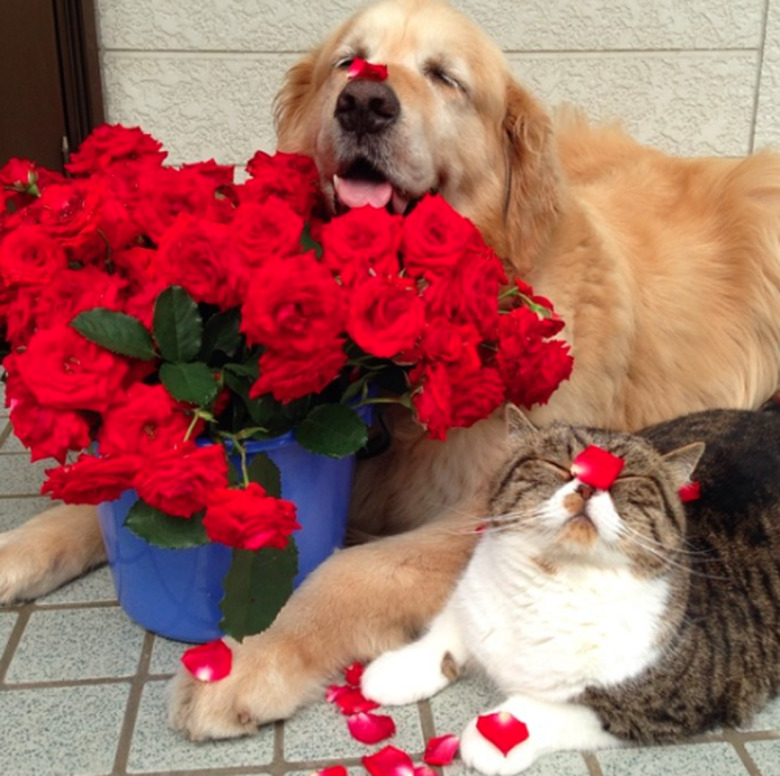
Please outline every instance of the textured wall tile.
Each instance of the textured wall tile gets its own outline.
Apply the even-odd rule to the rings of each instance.
[[[676,0],[558,0],[552,4],[549,0],[452,0],[477,21],[505,48],[515,50],[596,50],[638,48],[647,49],[702,49],[755,47],[759,45],[763,7],[763,0],[690,0],[683,2]],[[102,46],[111,49],[122,49],[283,51],[306,49],[360,5],[360,0],[335,0],[317,5],[308,0],[170,0],[164,4],[154,0],[99,0]]]
[[[770,145],[780,149],[780,0],[769,0],[769,9],[760,86],[759,91],[754,148],[758,149]]]
[[[140,126],[161,141],[169,152],[168,162],[177,163],[214,158],[221,163],[243,163],[258,149],[273,150],[275,146],[272,116],[272,102],[283,75],[296,56],[216,56],[161,54],[137,55],[107,52],[103,58],[103,73],[108,121]]]
[[[473,18],[506,50],[714,49],[756,47],[760,41],[763,7],[761,0],[691,0],[684,2],[677,0],[558,0],[529,0],[519,3],[508,0],[455,0],[453,4],[463,9]]]
[[[756,54],[752,52],[714,52],[706,53],[555,55],[512,55],[510,59],[516,76],[549,106],[567,101],[584,107],[593,118],[607,120],[620,118],[631,133],[643,141],[676,153],[697,154],[739,155],[748,152],[753,112]]]
[[[98,0],[101,45],[105,49],[166,50],[251,51],[260,52],[302,50],[311,46],[361,5],[360,0],[330,0],[326,3],[313,3],[309,0],[168,0],[164,3],[155,0]]]

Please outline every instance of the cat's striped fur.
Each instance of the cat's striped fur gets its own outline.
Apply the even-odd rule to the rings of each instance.
[[[480,664],[508,696],[498,710],[509,711],[529,725],[530,738],[504,757],[470,725],[463,734],[461,749],[465,762],[486,773],[512,773],[526,768],[542,753],[567,748],[597,748],[631,740],[646,743],[679,740],[722,725],[741,725],[780,690],[780,413],[719,410],[692,415],[647,429],[636,435],[563,426],[531,431],[516,418],[508,455],[494,483],[483,536],[450,601],[420,641],[379,658],[365,673],[364,692],[382,702],[408,702],[434,693],[454,678],[454,668],[472,661]],[[624,458],[625,468],[607,492],[587,488],[570,472],[573,458],[591,444]],[[702,497],[683,506],[676,492],[695,469]]]

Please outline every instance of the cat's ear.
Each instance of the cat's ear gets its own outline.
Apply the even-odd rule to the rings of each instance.
[[[674,450],[664,455],[663,459],[674,479],[674,484],[679,487],[689,482],[693,479],[693,473],[706,448],[704,442],[696,442]]]
[[[505,417],[507,429],[509,436],[520,436],[539,431],[530,420],[525,413],[512,403],[507,403],[505,410]]]

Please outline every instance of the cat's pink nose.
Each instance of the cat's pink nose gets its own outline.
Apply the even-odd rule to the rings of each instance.
[[[590,499],[594,492],[594,488],[591,486],[584,483],[579,483],[576,488],[576,492],[586,501]]]

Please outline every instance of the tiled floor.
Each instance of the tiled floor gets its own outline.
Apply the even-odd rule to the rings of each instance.
[[[32,604],[0,610],[0,776],[68,776],[146,774],[186,776],[307,773],[337,762],[350,766],[351,774],[361,774],[360,757],[377,749],[352,741],[341,716],[325,703],[303,710],[289,722],[266,728],[253,739],[203,744],[189,743],[167,730],[165,719],[165,682],[175,668],[183,646],[149,634],[131,622],[117,606],[108,570],[101,569]],[[694,743],[662,748],[613,750],[593,754],[565,753],[543,759],[529,772],[535,776],[757,776],[780,776],[780,701],[775,702],[745,731],[725,731]],[[495,691],[478,678],[458,683],[429,702],[393,711],[398,731],[391,743],[419,756],[428,737],[460,731],[469,718],[498,700]],[[0,435],[0,531],[16,525],[46,504],[36,495],[44,466],[30,466],[26,455],[6,428]],[[456,762],[444,776],[462,776],[465,769]],[[0,429],[8,422],[0,416]]]

